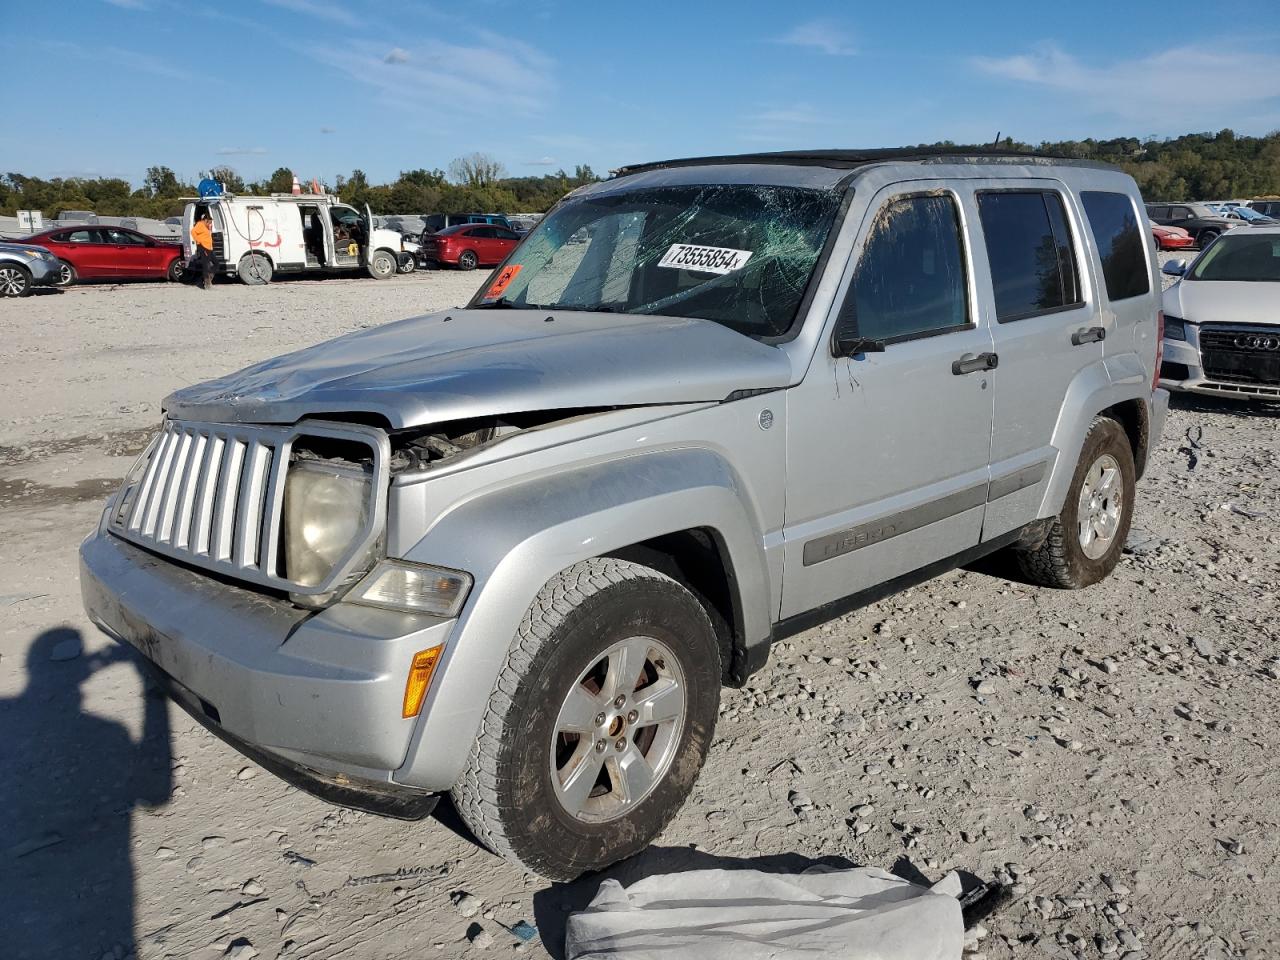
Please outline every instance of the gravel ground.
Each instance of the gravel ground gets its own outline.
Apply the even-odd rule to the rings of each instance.
[[[715,746],[692,800],[650,852],[611,872],[625,880],[658,871],[747,863],[792,870],[821,859],[889,867],[935,879],[954,867],[1006,885],[1010,896],[974,938],[974,957],[1268,957],[1280,955],[1279,795],[1280,649],[1279,409],[1177,399],[1162,443],[1151,458],[1127,555],[1109,581],[1080,594],[1034,589],[1003,577],[998,564],[951,574],[783,643],[747,690],[726,690]],[[159,284],[84,287],[0,306],[0,732],[1,868],[6,957],[123,958],[136,939],[138,957],[400,957],[559,952],[565,913],[590,898],[600,878],[553,886],[478,849],[445,805],[434,820],[410,825],[330,807],[259,771],[161,699],[145,698],[135,666],[86,622],[78,596],[74,550],[160,415],[158,402],[170,389],[309,342],[466,299],[483,275],[433,272],[388,280],[289,281],[258,289],[223,283],[210,292]],[[536,925],[542,938],[523,942],[519,920]]]

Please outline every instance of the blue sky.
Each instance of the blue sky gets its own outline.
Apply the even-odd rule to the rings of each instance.
[[[328,181],[359,166],[376,183],[416,167],[446,167],[452,157],[478,150],[497,157],[512,175],[536,174],[588,162],[598,173],[623,163],[683,155],[831,146],[887,146],[940,140],[987,142],[999,131],[1022,140],[1159,135],[1228,127],[1256,135],[1280,128],[1280,44],[1274,2],[1042,2],[781,4],[776,2],[574,3],[558,0],[473,0],[468,4],[399,0],[63,0],[41,7],[41,17],[7,18],[0,51],[6,77],[24,76],[0,134],[0,169],[43,176],[112,175],[138,182],[148,164],[166,164],[188,179],[215,164],[229,164],[247,178],[263,177],[281,165]]]

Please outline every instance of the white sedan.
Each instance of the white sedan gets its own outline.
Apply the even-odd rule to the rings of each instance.
[[[1179,259],[1165,264],[1164,272],[1181,278],[1164,293],[1165,326],[1160,385],[1169,389],[1222,396],[1280,399],[1280,226],[1233,230],[1214,241],[1191,264]]]

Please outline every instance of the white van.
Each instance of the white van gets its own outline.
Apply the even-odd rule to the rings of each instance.
[[[274,194],[270,196],[243,196],[225,195],[187,200],[183,217],[183,250],[188,261],[196,254],[190,229],[205,210],[209,211],[213,220],[213,252],[220,273],[239,276],[246,284],[265,284],[277,273],[366,270],[377,280],[394,276],[404,260],[412,261],[412,255],[404,252],[400,235],[396,231],[375,228],[367,205],[363,214],[331,194]]]

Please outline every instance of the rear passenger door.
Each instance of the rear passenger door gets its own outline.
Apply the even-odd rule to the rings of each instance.
[[[979,273],[990,281],[984,285],[984,312],[990,319],[998,367],[994,372],[995,403],[991,445],[991,483],[982,539],[995,539],[1036,517],[1056,461],[1055,432],[1069,389],[1086,368],[1103,363],[1103,338],[1110,333],[1096,315],[1093,281],[1081,231],[1082,218],[1070,193],[1057,181],[1019,181],[1016,186],[996,181],[974,187],[980,241],[975,243]]]

